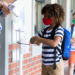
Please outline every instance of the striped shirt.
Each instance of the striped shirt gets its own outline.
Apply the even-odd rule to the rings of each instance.
[[[54,48],[49,46],[45,44],[43,44],[42,47],[42,63],[45,65],[53,65],[54,63]],[[55,35],[53,36],[60,36],[62,38],[58,45],[58,47],[61,51],[61,45],[63,40],[64,32],[63,28],[61,26],[57,28],[55,32]],[[43,31],[45,30],[42,30],[41,33],[40,31],[38,35],[41,37],[43,36],[45,39],[46,38],[47,38],[51,36],[52,28],[51,30],[47,30],[45,34],[44,35],[44,36],[43,35]],[[56,50],[56,63],[58,63],[62,57],[58,50]]]

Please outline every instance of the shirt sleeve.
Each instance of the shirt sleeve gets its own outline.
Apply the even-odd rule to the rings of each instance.
[[[64,33],[64,29],[62,27],[58,27],[55,32],[55,36],[60,36],[63,40]]]

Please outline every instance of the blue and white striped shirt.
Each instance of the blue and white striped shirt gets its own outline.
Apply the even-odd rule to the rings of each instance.
[[[49,46],[45,44],[43,44],[42,49],[42,63],[45,65],[53,65],[54,63],[54,48]],[[60,36],[62,38],[58,45],[58,47],[61,51],[61,45],[63,40],[64,32],[63,28],[60,26],[56,29],[54,37],[55,36]],[[62,57],[58,50],[56,50],[56,63],[58,63]],[[44,33],[44,38],[47,38],[51,36],[52,28],[51,30],[47,30],[45,34]],[[40,31],[38,35],[41,37],[43,36],[43,32],[44,30],[41,31],[41,33]]]

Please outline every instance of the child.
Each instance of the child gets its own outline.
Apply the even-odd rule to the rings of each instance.
[[[30,39],[30,41],[33,45],[34,44],[40,45],[41,42],[43,44],[42,49],[42,75],[64,75],[64,67],[62,57],[58,50],[56,50],[56,69],[53,69],[54,65],[54,51],[55,49],[53,48],[58,47],[61,49],[61,45],[63,40],[64,32],[63,27],[62,29],[62,25],[64,18],[64,11],[62,7],[63,6],[61,6],[58,4],[48,4],[42,8],[42,15],[44,15],[44,18],[42,20],[44,24],[49,26],[49,27],[44,35],[43,34],[44,28],[38,35],[40,36],[35,36]],[[58,27],[55,31],[54,39],[50,39],[51,35],[51,33],[53,29],[57,24],[58,26]]]
[[[73,13],[72,16],[73,18],[72,23],[73,23],[70,28],[71,34],[71,46],[72,44],[71,50],[69,62],[69,72],[68,70],[69,74],[69,75],[73,75],[74,68],[75,64],[75,13]],[[72,28],[73,26],[73,30]]]

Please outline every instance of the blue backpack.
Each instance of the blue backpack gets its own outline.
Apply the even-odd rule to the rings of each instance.
[[[67,29],[63,28],[64,29],[64,33],[63,40],[61,48],[63,50],[61,50],[57,47],[53,48],[55,49],[54,52],[54,69],[56,69],[56,50],[58,50],[62,56],[63,60],[68,60],[70,56],[71,45],[70,41],[71,37],[71,34]],[[59,26],[60,25],[56,25],[53,29],[51,33],[51,37],[45,38],[48,39],[54,39],[55,31]],[[44,29],[42,38],[44,38],[44,33],[45,35],[46,31],[49,27],[48,27]]]
[[[60,54],[62,54],[62,58],[63,58],[63,60],[68,60],[70,56],[71,43],[70,43],[70,39],[71,39],[71,33],[67,29],[63,28],[64,29],[64,37],[63,37],[63,42],[62,42],[62,45],[61,48],[62,50],[59,49],[57,46],[56,48],[60,52]],[[59,25],[57,25],[53,29],[51,33],[51,37],[48,37],[47,39],[53,39],[55,34],[55,31],[59,27]],[[45,28],[43,32],[43,37],[46,32],[47,29],[50,27]],[[44,38],[44,37],[43,38]]]
[[[71,45],[70,41],[71,37],[71,33],[66,29],[64,27],[64,37],[62,45],[62,54],[63,60],[68,60],[70,56]]]

